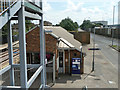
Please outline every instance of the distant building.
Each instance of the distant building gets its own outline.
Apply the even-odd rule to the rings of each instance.
[[[92,23],[100,23],[104,25],[108,25],[108,21],[92,21]]]
[[[120,24],[116,24],[114,25],[108,25],[104,28],[114,28],[114,29],[118,28],[119,25],[120,27]]]
[[[44,21],[44,26],[52,26],[52,23],[48,21]]]
[[[120,24],[120,0],[118,3],[118,24]]]

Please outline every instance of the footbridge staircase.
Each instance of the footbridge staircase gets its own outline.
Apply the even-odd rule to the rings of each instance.
[[[43,18],[42,1],[40,0],[1,0],[0,3],[0,31],[2,31],[2,29],[7,23],[8,29],[8,42],[9,60],[9,65],[6,67],[0,70],[0,75],[1,75],[8,71],[10,72],[10,86],[3,86],[0,88],[22,88],[26,89],[30,88],[30,87],[38,76],[40,73],[41,75],[41,82],[40,80],[41,86],[39,87],[43,89],[47,87],[46,83],[46,79],[45,62],[45,47],[44,43],[45,43],[44,37],[43,22]],[[27,64],[26,57],[26,47],[25,28],[26,28],[25,24],[25,20],[38,20],[40,24],[40,52],[41,58],[40,56],[41,63],[39,64]],[[13,64],[13,54],[12,37],[12,26],[11,28],[12,23],[10,22],[13,20],[18,20],[19,37],[19,41],[20,59],[20,64]],[[14,73],[14,68],[20,68],[20,86],[15,86]],[[34,73],[32,77],[28,80],[27,75],[27,69],[29,68],[37,68],[36,72]]]

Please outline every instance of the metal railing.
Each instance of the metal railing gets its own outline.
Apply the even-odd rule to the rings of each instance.
[[[18,0],[0,0],[0,14],[3,13],[8,10],[11,6],[15,4]],[[40,1],[38,0],[27,0],[27,1],[32,3],[39,7],[41,7],[41,3],[40,5],[41,0]]]
[[[41,8],[43,6],[41,4],[42,0],[27,0],[30,2]]]
[[[0,14],[3,13],[9,9],[17,0],[0,0]]]

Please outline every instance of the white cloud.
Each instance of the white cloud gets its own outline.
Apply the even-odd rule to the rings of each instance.
[[[73,0],[75,1],[71,0],[45,0],[44,3],[44,20],[46,20],[51,21],[53,24],[57,24],[58,23],[63,19],[67,17],[69,17],[73,19],[73,20],[78,22],[80,25],[84,19],[90,19],[92,21],[101,20],[105,20],[109,21],[109,24],[112,24],[113,7],[113,5],[116,5],[117,8],[117,4],[119,0],[113,0],[115,1],[111,0],[83,0],[85,1],[81,0]],[[57,3],[62,2],[66,3],[66,8],[62,10],[58,10],[56,9],[55,11],[55,8],[53,9],[52,5],[49,2],[55,2]],[[86,5],[89,3],[90,5],[90,3],[92,4],[96,2],[97,4],[98,2],[98,5],[94,4],[92,7],[92,5],[89,7],[83,5]],[[116,9],[115,16],[115,21],[117,24],[117,11]]]
[[[83,2],[79,2],[76,4],[70,0],[67,0],[67,8],[62,12],[65,12],[74,11],[72,12],[80,10],[82,6],[84,3]]]
[[[52,8],[48,2],[47,0],[44,0],[43,5],[43,9],[44,13],[49,12]]]

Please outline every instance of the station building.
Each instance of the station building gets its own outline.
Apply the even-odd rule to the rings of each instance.
[[[45,34],[45,40],[46,54],[47,62],[51,62],[53,59],[54,56],[55,58],[55,77],[57,78],[60,73],[67,74],[72,74],[72,59],[75,58],[80,58],[81,62],[82,61],[78,67],[80,68],[80,73],[83,74],[84,72],[84,60],[83,53],[81,53],[81,48],[80,50],[81,43],[79,41],[75,40],[73,34],[71,34],[66,30],[59,26],[44,26]],[[27,62],[30,64],[35,64],[40,63],[40,43],[39,36],[40,38],[39,29],[40,31],[39,26],[37,26],[35,27],[29,31],[26,35],[26,42],[27,58]]]

